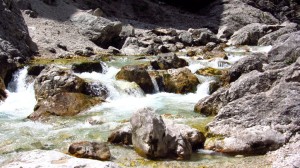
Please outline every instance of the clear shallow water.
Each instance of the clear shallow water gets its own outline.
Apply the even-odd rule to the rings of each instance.
[[[119,71],[121,66],[149,61],[148,57],[143,60],[135,60],[136,57],[118,57],[116,60],[109,62],[105,73],[87,73],[75,74],[80,77],[89,80],[102,83],[109,89],[109,96],[106,103],[98,105],[83,113],[74,117],[54,117],[47,123],[33,122],[26,119],[29,114],[31,114],[36,103],[33,87],[33,82],[29,83],[26,82],[27,68],[25,68],[16,73],[14,79],[10,84],[7,91],[9,96],[5,101],[0,103],[0,166],[2,161],[13,157],[18,152],[36,149],[41,149],[50,150],[55,149],[63,152],[67,152],[68,146],[73,142],[86,140],[93,141],[105,142],[111,131],[127,122],[133,112],[140,108],[149,107],[153,108],[166,119],[173,120],[174,122],[187,124],[196,128],[210,121],[211,118],[202,117],[201,115],[193,112],[194,104],[202,98],[208,95],[208,87],[213,78],[198,76],[202,84],[198,85],[197,92],[183,95],[162,92],[153,94],[144,94],[140,88],[134,83],[115,80],[115,75]],[[215,154],[201,152],[193,154],[192,160],[184,162],[170,161],[162,161],[156,162],[150,161],[139,156],[130,148],[125,148],[117,146],[111,146],[112,154],[115,162],[129,166],[147,166],[163,165],[167,167],[178,167],[184,163],[186,165],[199,166],[203,164],[208,165],[213,165],[225,161],[232,160],[237,161],[242,159]],[[212,67],[222,69],[227,67],[218,67],[218,61],[224,61],[218,58],[214,60],[195,60],[192,58],[182,57],[190,63],[189,69],[193,72],[201,68]],[[237,48],[228,49],[229,57],[227,61],[232,64],[239,59],[242,51]],[[96,120],[102,124],[92,125],[88,122],[91,120]],[[238,52],[237,56],[233,53]]]

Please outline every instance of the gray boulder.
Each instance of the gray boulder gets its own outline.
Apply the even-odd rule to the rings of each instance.
[[[200,45],[205,45],[210,42],[215,42],[215,43],[219,42],[219,40],[214,33],[209,30],[210,29],[204,28],[200,28],[202,29],[189,29],[188,32],[190,32],[192,35],[193,40],[193,44],[197,46]]]
[[[68,151],[70,154],[80,158],[89,158],[99,160],[103,160],[105,161],[110,160],[111,156],[111,154],[108,146],[104,143],[91,142],[85,141],[81,141],[83,142],[79,142],[71,144],[68,150]]]
[[[183,127],[180,125],[176,125],[177,130],[170,125],[170,127],[166,126],[160,115],[155,114],[155,111],[149,108],[144,108],[134,113],[130,120],[132,127],[132,139],[133,145],[137,153],[142,156],[147,157],[151,159],[163,158],[180,159],[189,159],[192,152],[192,147],[189,141],[191,139],[195,147],[197,146],[198,142],[195,137],[197,137],[196,132],[190,128]],[[190,133],[181,134],[186,131]]]
[[[270,69],[276,69],[285,67],[295,62],[299,56],[300,52],[300,31],[299,31],[291,33],[280,36],[275,42],[271,50],[268,54],[268,57],[269,65],[265,68]]]
[[[130,145],[132,145],[132,129],[131,125],[127,125],[119,129],[112,132],[108,138],[108,142],[112,143],[113,144]]]
[[[297,31],[297,24],[295,23],[286,23],[286,25],[284,24],[281,25],[285,27],[280,28],[280,29],[273,32],[269,33],[266,35],[262,37],[258,40],[258,45],[265,46],[269,45],[273,45],[276,40],[281,36],[285,34],[291,33]]]
[[[99,46],[103,48],[107,48],[110,46],[114,46],[118,45],[117,40],[122,30],[122,26],[121,22],[113,22],[107,19],[91,15],[92,14],[84,13],[79,13],[79,14],[72,16],[71,21],[77,24],[82,27],[81,29],[81,33],[85,36],[86,36],[92,41]]]
[[[181,42],[185,45],[189,45],[188,46],[192,45],[193,41],[192,33],[191,33],[187,31],[184,31],[180,33],[178,37],[180,41]]]
[[[145,108],[145,109],[138,110],[138,111],[134,113],[130,120],[131,126],[132,124],[132,142],[135,150],[139,155],[150,158],[163,158],[167,156],[169,151],[168,147],[168,143],[166,135],[166,128],[165,124],[162,119],[161,116],[157,115],[153,110],[149,108]]]
[[[174,69],[181,68],[189,65],[188,64],[184,59],[179,58],[174,54],[164,54],[166,55],[161,55],[157,57],[154,61],[151,61],[151,65],[153,69],[158,70],[163,70]]]
[[[34,120],[47,120],[49,116],[72,116],[77,114],[84,110],[85,110],[96,104],[104,100],[98,96],[92,95],[88,95],[86,87],[87,83],[82,79],[72,74],[71,71],[59,68],[55,66],[49,66],[42,71],[36,78],[34,85],[35,92],[37,101],[38,101],[36,105],[32,114],[28,116],[29,119]]]
[[[253,23],[248,25],[247,25],[235,32],[234,33],[229,40],[227,44],[230,45],[257,45],[259,39],[265,35],[280,28],[280,26],[272,25],[268,25],[257,23]]]

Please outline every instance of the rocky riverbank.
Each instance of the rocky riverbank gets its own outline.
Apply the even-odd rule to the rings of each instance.
[[[299,101],[300,83],[300,33],[299,29],[300,13],[299,2],[292,0],[281,1],[241,0],[217,0],[198,2],[191,0],[184,4],[179,1],[155,1],[144,0],[140,1],[78,0],[0,0],[0,101],[5,101],[9,96],[8,88],[14,72],[25,65],[30,65],[27,74],[26,81],[33,81],[36,104],[27,119],[52,125],[56,118],[82,117],[91,107],[109,103],[115,90],[143,97],[163,92],[169,94],[186,96],[196,94],[201,84],[208,83],[210,96],[205,96],[194,106],[194,110],[204,116],[211,116],[213,119],[199,131],[186,125],[163,120],[161,116],[170,116],[167,112],[159,116],[156,111],[145,106],[123,121],[118,121],[118,126],[108,129],[110,133],[115,130],[108,138],[112,144],[130,145],[140,156],[150,159],[162,159],[193,160],[193,152],[204,149],[231,155],[263,155],[273,167],[300,167],[299,154],[300,106]],[[68,141],[74,143],[69,149],[70,154],[79,157],[114,161],[107,145],[82,139],[81,143]],[[102,80],[92,81],[83,77],[94,73],[105,74],[107,70],[105,62],[109,63],[127,56],[135,56],[136,64],[121,66],[118,72],[113,71],[108,79],[101,75]],[[68,165],[72,163],[90,165],[86,160],[77,160],[61,153],[48,162]],[[226,49],[230,46],[238,48],[244,46],[240,54],[244,57],[232,65],[229,60],[232,55]],[[32,151],[27,158],[35,165],[41,164],[32,160],[38,155],[54,155],[50,152]],[[270,52],[255,52],[250,46],[270,46]],[[200,61],[217,63],[215,67],[193,66],[195,62]],[[87,122],[91,125],[101,125],[106,121],[90,118]],[[23,159],[4,164],[9,167],[23,164]],[[50,63],[31,63],[31,59],[50,60]],[[52,65],[59,59],[68,60],[66,65]],[[128,121],[130,117],[130,126],[120,130],[116,129]],[[118,167],[109,161],[105,166]],[[69,63],[78,58],[84,61]],[[205,81],[209,76],[213,82]],[[114,77],[114,83],[109,80]]]

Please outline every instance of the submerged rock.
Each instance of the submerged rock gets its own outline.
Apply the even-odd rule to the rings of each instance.
[[[83,142],[79,142],[71,144],[68,150],[68,151],[70,154],[80,158],[89,158],[99,160],[110,160],[111,156],[111,154],[109,148],[105,143],[101,143],[84,141]]]

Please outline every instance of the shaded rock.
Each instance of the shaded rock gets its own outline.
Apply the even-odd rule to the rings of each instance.
[[[93,15],[99,17],[105,16],[104,15],[104,13],[102,9],[98,8],[97,8],[93,11]]]
[[[192,33],[191,33],[187,31],[184,31],[180,33],[178,37],[180,41],[181,42],[185,45],[189,45],[188,46],[192,45],[193,41]]]
[[[120,167],[116,164],[111,162],[105,161],[107,162],[101,162],[97,160],[78,158],[59,152],[52,150],[30,150],[32,151],[20,152],[15,156],[15,160],[14,160],[3,165],[2,167],[6,168],[21,167],[32,167],[33,165],[36,167],[54,167],[58,168],[75,167],[85,167],[89,168],[96,167],[100,167],[115,168]]]
[[[166,71],[166,73],[163,73],[164,89],[167,92],[174,93],[178,93],[183,94],[191,92],[195,92],[197,88],[197,85],[200,84],[200,83],[197,77],[187,68],[181,68],[177,69],[174,69]]]
[[[171,28],[167,29],[163,28],[155,28],[157,29],[153,29],[151,32],[159,36],[168,36],[166,35],[172,36],[176,36],[177,34],[176,30]]]
[[[117,73],[116,78],[116,79],[121,80],[125,80],[130,82],[134,82],[138,84],[142,89],[145,93],[153,93],[154,89],[154,85],[153,84],[150,76],[147,71],[147,65],[129,65],[121,68],[121,70]]]
[[[77,24],[82,25],[81,33],[92,41],[99,46],[103,48],[107,48],[110,46],[116,46],[118,45],[118,41],[119,35],[122,29],[122,25],[121,22],[113,22],[107,19],[91,15],[92,14],[84,13],[80,13],[73,16],[72,15],[71,21],[75,22]]]
[[[119,36],[126,39],[128,37],[134,37],[135,33],[135,30],[133,26],[129,25],[124,25],[123,24],[122,29]]]
[[[210,42],[215,42],[215,43],[219,42],[219,40],[214,33],[210,31],[210,30],[206,28],[201,28],[203,29],[189,29],[188,32],[190,32],[192,34],[193,42],[194,45],[205,45]]]
[[[285,34],[291,33],[297,31],[297,24],[293,23],[287,23],[287,25],[286,25],[278,30],[277,30],[273,32],[269,33],[266,35],[262,37],[258,40],[258,45],[262,45],[265,46],[269,45],[273,45],[276,40],[281,36]]]
[[[32,65],[34,66],[30,66],[28,69],[27,75],[28,73],[28,75],[37,76],[40,74],[43,69],[45,69],[46,66],[44,65]]]
[[[280,28],[280,26],[272,25],[268,25],[257,23],[252,23],[242,28],[234,33],[231,37],[228,42],[228,45],[257,45],[259,39],[265,35]]]
[[[210,95],[216,91],[221,87],[221,85],[219,81],[213,81],[209,83],[209,93]]]
[[[71,144],[68,150],[68,151],[70,154],[80,158],[89,158],[99,160],[110,160],[111,156],[109,148],[105,143],[101,143],[84,141],[83,142],[79,142]]]
[[[71,68],[74,72],[78,73],[87,72],[97,72],[101,73],[103,69],[101,64],[99,63],[101,62],[97,62],[93,61],[91,62],[85,62],[77,63],[73,64]]]
[[[5,88],[6,88],[4,82],[2,78],[0,76],[0,102],[7,98],[7,93],[6,95]]]
[[[87,48],[83,50],[77,50],[73,53],[76,55],[80,56],[89,57],[93,55],[95,55],[95,54],[92,48],[90,49]]]
[[[108,142],[109,142],[113,144],[130,145],[132,145],[132,129],[130,125],[127,125],[111,133],[109,137],[108,138]]]
[[[24,13],[30,17],[33,18],[37,18],[38,14],[37,12],[30,10],[25,10]]]
[[[23,10],[32,10],[31,3],[27,0],[13,0],[18,9]]]
[[[153,61],[151,61],[151,66],[156,70],[160,70],[175,69],[183,67],[188,66],[188,63],[183,59],[179,58],[174,54],[169,55],[169,54],[167,55],[161,55]]]
[[[83,93],[90,96],[97,97],[101,97],[102,99],[106,99],[108,96],[109,92],[108,90],[102,83],[98,82],[86,82],[85,87]]]
[[[173,132],[176,134],[181,134],[191,145],[193,151],[195,151],[204,147],[204,143],[206,138],[205,137],[203,134],[196,129],[195,129],[183,124],[175,124],[172,122],[170,123],[166,122],[166,126],[168,130],[169,131]]]

